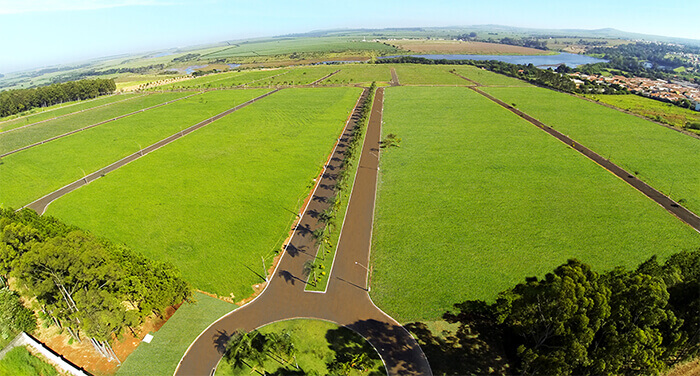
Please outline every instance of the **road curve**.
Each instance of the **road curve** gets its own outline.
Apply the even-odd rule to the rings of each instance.
[[[354,185],[326,293],[304,291],[306,281],[302,274],[304,262],[315,257],[317,248],[311,232],[321,226],[316,219],[317,215],[330,205],[324,200],[332,195],[336,177],[349,138],[358,120],[357,109],[349,121],[318,185],[312,196],[274,273],[263,293],[250,303],[224,316],[204,331],[191,345],[181,360],[175,372],[176,376],[211,375],[219,363],[231,334],[238,329],[250,331],[273,322],[295,318],[315,318],[333,322],[352,329],[364,337],[379,353],[386,366],[388,375],[433,375],[428,362],[419,345],[407,330],[373,304],[367,291],[368,272],[366,268],[369,260],[373,214],[376,190],[383,102],[383,87],[376,93]],[[362,96],[369,95],[366,88]]]

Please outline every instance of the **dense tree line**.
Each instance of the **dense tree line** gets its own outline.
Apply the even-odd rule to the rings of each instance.
[[[74,72],[57,76],[51,81],[54,83],[60,83],[70,81],[75,81],[85,79],[89,77],[117,74],[133,73],[134,74],[149,74],[166,68],[164,64],[153,64],[147,66],[133,67],[113,68],[101,70],[97,70],[93,69],[79,72]]]
[[[35,297],[43,318],[66,330],[78,341],[88,338],[99,352],[108,357],[113,357],[108,343],[125,331],[141,324],[145,317],[155,313],[159,315],[169,306],[190,298],[191,289],[172,265],[152,261],[124,247],[96,237],[77,228],[62,223],[52,217],[40,216],[28,209],[17,212],[7,209],[0,209],[0,275],[5,281],[9,276],[15,279],[18,290],[28,298]]]
[[[182,56],[178,57],[172,59],[172,62],[185,62],[198,59],[200,56],[200,54],[196,53],[190,53]]]
[[[526,375],[656,375],[678,363],[691,359],[700,353],[700,250],[680,252],[661,264],[654,256],[634,270],[619,268],[600,274],[578,260],[570,260],[542,278],[527,278],[525,282],[500,293],[494,303],[488,304],[482,301],[469,301],[455,305],[456,310],[443,315],[448,322],[459,324],[456,335],[447,341],[432,336],[423,324],[409,325],[427,347],[428,357],[441,358],[441,363],[451,359],[455,372],[464,372],[471,358],[483,358],[483,352],[492,349],[505,355],[510,367],[499,364],[493,353],[488,361],[481,359],[477,371],[489,368]]]
[[[18,334],[23,331],[31,334],[37,327],[36,318],[31,310],[27,309],[22,303],[18,294],[5,286],[0,289],[0,343],[5,342],[14,337]]]
[[[11,90],[0,92],[0,117],[12,115],[38,107],[44,107],[71,101],[90,99],[102,95],[111,94],[117,89],[113,79],[95,79],[93,80],[84,80],[59,84],[54,84],[31,89],[23,89]]]

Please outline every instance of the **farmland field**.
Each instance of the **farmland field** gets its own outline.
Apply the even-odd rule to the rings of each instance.
[[[389,149],[382,154],[372,250],[373,275],[371,295],[377,305],[401,322],[437,319],[454,304],[469,299],[493,300],[496,293],[534,275],[541,276],[573,256],[602,270],[620,265],[632,267],[656,253],[661,259],[681,250],[700,247],[700,235],[640,193],[569,147],[467,88],[433,88],[399,87],[386,90],[383,134],[394,133],[403,139],[400,147]]]
[[[123,115],[190,95],[195,93],[167,93],[165,94],[153,94],[134,98],[124,102],[118,103],[69,116],[63,117],[9,132],[0,133],[0,154],[14,150],[78,129]]]
[[[307,85],[323,77],[340,69],[340,67],[333,65],[319,65],[321,66],[294,68],[287,73],[266,79],[260,80],[253,83],[249,86],[256,87],[263,87],[279,85]]]
[[[57,200],[49,206],[48,213],[119,242],[124,243],[153,259],[172,262],[195,288],[240,300],[252,294],[252,284],[260,283],[263,272],[261,256],[269,265],[286,236],[314,177],[319,173],[360,93],[360,88],[319,88],[315,89],[286,89],[232,114]]]
[[[681,108],[670,103],[663,102],[649,98],[645,98],[637,95],[629,94],[631,95],[587,95],[587,97],[640,115],[645,116],[654,120],[661,121],[676,127],[683,127],[687,122],[700,123],[700,112],[694,111],[690,109]]]
[[[390,71],[390,66],[386,64],[348,64],[334,65],[341,71],[320,84],[352,84],[361,83],[382,82],[388,82],[392,79]]]
[[[437,65],[405,64],[394,65],[400,83],[403,85],[455,85],[465,86],[473,84],[449,72],[449,70],[452,66]]]
[[[116,376],[169,375],[173,374],[181,358],[191,343],[207,326],[222,316],[234,310],[237,306],[199,293],[194,293],[194,303],[186,303],[182,305],[160,330],[155,333],[151,343],[141,343],[138,347],[119,368]]]
[[[51,142],[4,157],[0,166],[0,179],[3,183],[3,188],[0,192],[0,206],[18,208],[90,173],[110,164],[155,142],[268,91],[259,90],[217,91],[203,94],[112,122]]]
[[[466,65],[456,65],[450,67],[449,71],[454,68],[455,72],[484,86],[506,86],[531,87],[532,85],[524,81],[514,78],[488,71],[474,66]]]
[[[277,69],[271,70],[261,70],[239,71],[229,72],[218,74],[209,75],[197,78],[174,83],[157,87],[155,90],[187,88],[213,88],[239,86],[280,74],[287,73],[287,70]]]
[[[419,40],[396,40],[387,42],[400,48],[411,52],[423,54],[462,54],[485,55],[542,55],[551,54],[551,52],[525,47],[494,43],[466,41],[442,40],[428,40],[423,39]]]
[[[351,40],[347,38],[331,37],[323,38],[295,38],[272,40],[254,41],[223,48],[217,51],[201,56],[207,59],[215,59],[231,57],[248,57],[277,55],[297,53],[328,53],[348,51],[372,51],[389,53],[397,51],[396,49],[381,43],[373,42],[364,42],[357,40]]]
[[[33,109],[20,115],[15,115],[4,118],[0,118],[0,133],[8,130],[61,116],[85,110],[91,109],[95,107],[122,101],[139,96],[141,96],[136,94],[118,94],[99,97],[95,99],[83,101],[76,101],[53,106],[43,109],[39,108]]]
[[[700,215],[700,140],[636,117],[568,95],[541,88],[486,88],[485,91],[509,103],[516,103],[518,108],[548,125],[565,134],[625,169],[694,212]]]

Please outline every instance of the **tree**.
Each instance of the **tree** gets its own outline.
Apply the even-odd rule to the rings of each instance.
[[[317,277],[316,274],[317,270],[321,269],[321,265],[314,262],[314,260],[308,260],[304,263],[303,267],[303,271],[302,272],[304,276],[309,277],[313,275],[312,283],[315,287],[317,281]]]
[[[32,311],[24,306],[21,301],[18,294],[6,288],[0,289],[0,338],[5,340],[14,336],[23,331],[31,334],[37,327],[36,319]]]
[[[570,260],[540,281],[533,277],[511,289],[500,294],[494,307],[498,316],[498,322],[505,324],[521,339],[517,351],[522,363],[521,367],[524,374],[550,374],[567,375],[590,365],[593,361],[588,357],[587,349],[593,341],[596,332],[610,314],[609,300],[610,291],[599,283],[597,273],[593,272],[590,267],[576,260]]]

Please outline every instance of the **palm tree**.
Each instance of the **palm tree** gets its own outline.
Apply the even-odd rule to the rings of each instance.
[[[319,269],[319,265],[315,264],[313,260],[308,260],[304,263],[303,268],[303,275],[308,276],[312,275],[313,273],[313,285],[316,286],[316,270]]]

